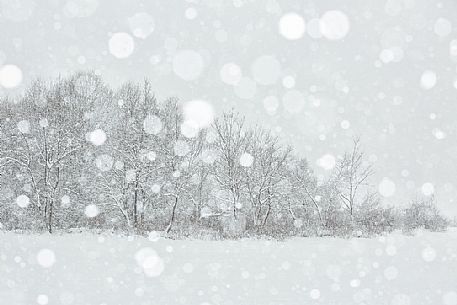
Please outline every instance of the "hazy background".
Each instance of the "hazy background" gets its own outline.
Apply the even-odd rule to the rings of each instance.
[[[372,181],[375,186],[381,185],[381,193],[387,196],[384,201],[396,204],[406,204],[410,199],[434,192],[442,209],[451,215],[457,215],[457,122],[457,68],[457,2],[453,0],[442,1],[420,0],[317,0],[313,1],[235,0],[152,1],[116,0],[0,0],[0,65],[15,65],[22,73],[22,82],[14,88],[0,87],[0,95],[15,94],[37,76],[46,78],[69,74],[77,70],[94,70],[115,86],[125,81],[139,81],[146,77],[150,79],[159,99],[174,95],[183,100],[203,99],[211,103],[218,112],[233,107],[248,118],[248,123],[257,123],[274,130],[310,160],[317,172],[324,175],[328,172],[323,167],[331,165],[333,159],[350,147],[352,137],[360,134],[363,147],[377,172]],[[341,39],[332,40],[321,36],[317,22],[326,12],[335,10],[347,16],[349,29]],[[291,11],[300,15],[306,22],[306,32],[298,39],[290,40],[279,32],[280,18]],[[330,25],[344,32],[344,21],[330,19]],[[298,28],[288,27],[286,34],[295,35]]]

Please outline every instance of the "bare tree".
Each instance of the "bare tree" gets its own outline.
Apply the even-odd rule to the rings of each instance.
[[[284,194],[284,182],[286,179],[286,165],[291,152],[291,147],[283,148],[281,145],[278,138],[271,135],[268,131],[258,128],[253,133],[249,150],[254,159],[253,164],[245,169],[244,181],[245,181],[248,198],[251,206],[251,210],[254,226],[264,226],[271,214],[274,205],[278,203]]]
[[[110,168],[105,169],[95,169],[98,180],[96,185],[98,193],[102,195],[102,203],[107,207],[111,207],[120,212],[129,227],[135,229],[140,228],[143,223],[145,210],[150,201],[152,182],[156,180],[160,165],[157,161],[159,145],[159,136],[161,123],[159,117],[159,108],[150,87],[149,82],[145,81],[143,85],[126,84],[116,93],[115,98],[116,103],[110,107],[109,115],[103,117],[99,115],[98,127],[106,129],[108,134],[108,139],[106,144],[95,150],[96,158],[105,157],[111,164]],[[157,120],[151,123],[147,120]],[[154,123],[158,126],[148,126]]]
[[[217,157],[212,171],[212,175],[216,180],[220,189],[228,191],[230,195],[230,206],[233,217],[237,218],[237,211],[239,206],[244,185],[243,179],[244,171],[243,167],[240,165],[239,160],[241,156],[248,148],[252,139],[252,131],[244,131],[244,118],[239,117],[235,112],[231,111],[222,115],[222,117],[215,120],[213,127],[217,137],[213,144]]]
[[[9,144],[2,152],[4,162],[3,166],[10,164],[26,176],[25,183],[29,185],[32,208],[36,208],[42,214],[47,230],[52,233],[54,215],[58,198],[65,194],[79,195],[79,190],[77,177],[80,172],[82,160],[76,156],[81,154],[86,142],[84,137],[87,126],[84,116],[85,111],[91,108],[90,100],[83,98],[76,85],[77,81],[96,87],[102,85],[97,79],[89,84],[79,78],[83,76],[78,74],[67,80],[59,80],[48,87],[40,82],[35,82],[20,102],[16,106],[16,113],[13,119],[18,127],[11,130],[9,136]],[[96,93],[92,93],[92,98],[96,97]]]
[[[294,158],[288,162],[289,170],[289,175],[288,177],[291,184],[291,192],[290,196],[295,203],[290,208],[305,209],[311,208],[318,217],[319,223],[322,227],[324,221],[322,214],[322,204],[320,192],[317,181],[306,159],[301,158],[299,159]],[[293,212],[291,216],[295,216]]]
[[[168,217],[168,223],[164,231],[169,233],[175,223],[180,202],[187,200],[187,202],[192,201],[192,194],[195,186],[202,184],[199,180],[207,177],[203,176],[194,176],[196,171],[201,170],[200,163],[200,156],[204,143],[204,133],[200,132],[194,137],[185,137],[182,133],[181,129],[183,121],[183,116],[177,99],[170,99],[164,105],[161,112],[161,116],[163,119],[163,128],[162,139],[160,149],[160,157],[162,161],[162,168],[160,172],[163,188],[162,195],[165,199],[166,205],[170,207],[170,211]]]
[[[337,163],[336,167],[334,180],[340,193],[340,196],[342,205],[347,211],[352,218],[360,196],[360,194],[363,188],[369,186],[368,179],[372,176],[373,172],[372,166],[364,160],[364,154],[360,149],[360,138],[353,139],[353,145],[352,149],[349,153],[345,153],[342,159]]]

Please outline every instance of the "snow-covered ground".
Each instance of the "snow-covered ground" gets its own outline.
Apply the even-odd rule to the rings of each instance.
[[[300,238],[284,242],[251,240],[235,241],[179,241],[162,239],[89,234],[41,235],[23,235],[12,233],[0,233],[0,305],[38,304],[61,305],[195,304],[199,305],[218,304],[386,304],[399,305],[438,304],[457,305],[457,231],[445,233],[425,233],[412,237],[395,234],[384,237],[371,239]]]

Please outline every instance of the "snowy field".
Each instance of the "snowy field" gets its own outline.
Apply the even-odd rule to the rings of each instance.
[[[62,305],[195,304],[199,305],[218,304],[377,304],[410,305],[426,304],[435,305],[457,305],[457,232],[453,230],[446,233],[423,233],[413,237],[396,234],[374,239],[354,239],[318,238],[296,239],[284,242],[247,240],[239,241],[179,241],[162,239],[89,234],[43,235],[21,235],[13,233],[0,233],[0,305],[37,304]]]

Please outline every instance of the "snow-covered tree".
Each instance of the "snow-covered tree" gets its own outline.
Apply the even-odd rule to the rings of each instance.
[[[270,132],[258,127],[252,134],[248,148],[249,152],[241,158],[252,158],[252,162],[247,162],[240,164],[245,166],[243,180],[246,186],[247,197],[250,204],[250,212],[254,226],[259,227],[264,226],[267,222],[272,213],[272,210],[276,208],[278,211],[278,206],[288,194],[283,193],[287,192],[286,185],[286,166],[291,153],[291,148],[282,146],[279,139],[271,134]]]
[[[368,179],[373,175],[373,170],[371,165],[364,158],[364,154],[360,148],[360,141],[358,138],[353,140],[353,146],[351,151],[344,154],[341,160],[338,161],[335,170],[335,176],[332,180],[335,182],[340,193],[341,203],[352,218],[356,208],[363,200],[363,193],[369,185]]]
[[[155,191],[151,187],[156,179],[160,165],[157,162],[159,136],[162,126],[162,122],[158,116],[159,110],[156,100],[147,81],[143,85],[125,84],[115,93],[109,109],[108,115],[99,115],[97,119],[99,128],[92,132],[88,137],[94,137],[94,141],[99,136],[107,138],[105,143],[94,143],[93,169],[97,178],[95,190],[101,205],[105,206],[105,210],[118,211],[129,227],[134,229],[142,226],[146,209],[152,204],[151,199]],[[104,132],[100,136],[96,132]],[[104,135],[105,128],[107,136]]]
[[[85,118],[85,112],[91,108],[91,103],[96,97],[93,93],[90,99],[82,95],[79,89],[83,88],[87,90],[92,85],[94,92],[99,91],[96,87],[102,85],[100,81],[89,82],[81,79],[82,75],[77,75],[68,79],[60,79],[48,85],[38,81],[33,84],[22,99],[15,106],[14,115],[9,119],[16,124],[16,128],[9,130],[8,139],[8,145],[3,146],[2,152],[3,166],[9,165],[14,167],[16,177],[20,176],[25,194],[19,196],[30,203],[30,208],[35,210],[42,215],[47,230],[52,233],[54,215],[57,209],[61,209],[60,200],[63,195],[78,197],[81,193],[80,185],[78,179],[84,166],[82,156],[86,144],[85,133],[88,127]]]
[[[227,192],[229,198],[226,198],[230,210],[233,217],[236,218],[238,211],[241,207],[242,193],[245,185],[244,180],[245,171],[244,166],[240,163],[240,159],[249,149],[252,144],[253,135],[251,131],[244,131],[244,118],[232,111],[225,113],[219,118],[215,120],[213,127],[216,134],[216,138],[213,144],[213,148],[217,156],[212,169],[212,175],[217,182],[219,189]],[[244,155],[244,161],[246,165],[252,162],[252,156]]]

